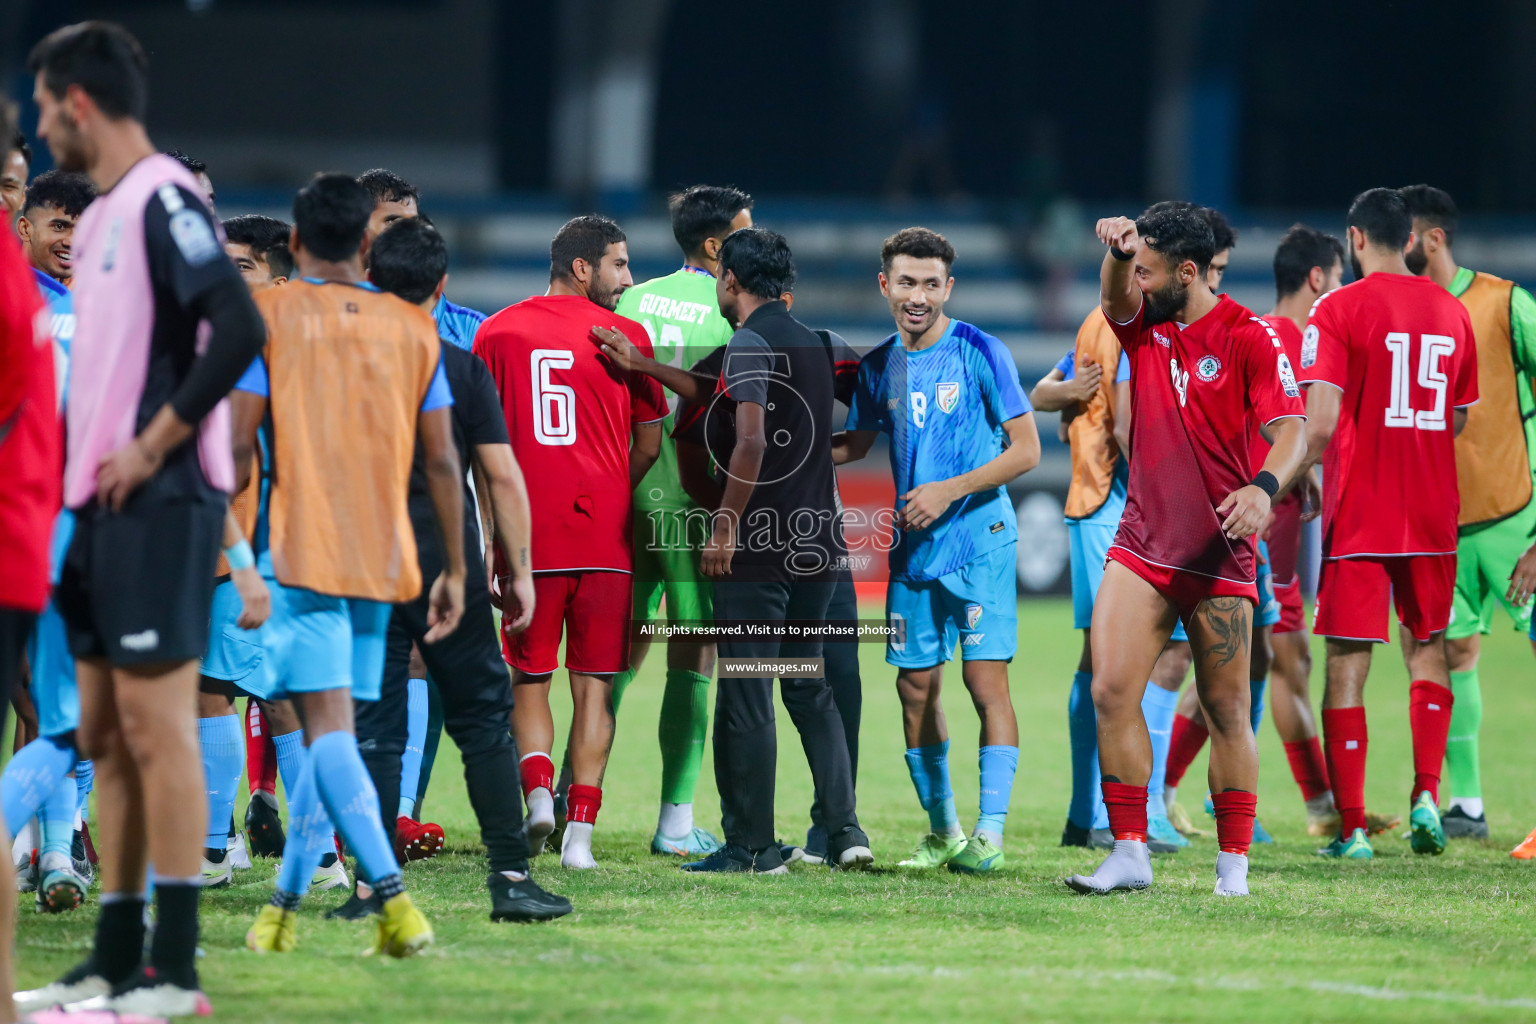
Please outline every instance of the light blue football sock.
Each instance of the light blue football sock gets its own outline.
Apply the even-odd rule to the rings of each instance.
[[[909,749],[905,752],[906,763],[921,805],[929,814],[931,831],[941,835],[962,835],[950,782],[947,763],[948,739],[939,744]]]
[[[41,864],[46,864],[51,853],[61,856],[65,865],[71,862],[75,818],[77,807],[77,792],[75,780],[66,775],[58,780],[52,792],[46,796],[38,813],[41,831],[41,837],[39,854]]]
[[[298,786],[306,759],[304,744],[304,734],[302,729],[282,735],[272,736],[280,776],[285,793],[291,805],[293,795]]]
[[[1072,784],[1068,813],[1069,822],[1084,828],[1107,828],[1107,813],[1103,807],[1097,752],[1096,713],[1091,695],[1091,672],[1074,672],[1068,707]]]
[[[1267,688],[1268,677],[1257,680],[1250,680],[1250,698],[1251,702],[1250,717],[1252,728],[1257,737],[1263,717],[1265,693]]]
[[[199,735],[208,804],[208,821],[205,848],[222,851],[227,845],[228,826],[232,816],[244,763],[244,737],[240,716],[233,714],[199,719]]]
[[[414,817],[417,796],[427,733],[429,712],[429,688],[426,679],[409,679],[407,689],[407,739],[401,762],[400,795],[397,816]]]
[[[309,756],[320,797],[352,855],[356,857],[361,872],[371,884],[399,874],[400,869],[380,819],[377,793],[359,753],[355,736],[339,730],[320,737],[310,744]]]
[[[301,750],[293,778],[284,773],[283,782],[287,798],[288,824],[281,867],[277,878],[277,890],[301,897],[306,891],[326,851],[334,850],[332,825],[326,810],[320,799],[311,756]],[[289,737],[299,737],[300,733],[294,732]]]
[[[89,815],[88,801],[94,785],[94,762],[90,760],[79,760],[75,766],[75,777],[78,799],[78,812],[83,820],[88,819]]]
[[[1151,816],[1167,815],[1163,797],[1165,775],[1171,740],[1171,732],[1179,697],[1177,692],[1166,690],[1149,681],[1145,688],[1141,706],[1148,730],[1152,753],[1152,773],[1148,783],[1148,811]]]
[[[40,737],[25,746],[13,756],[0,775],[0,801],[7,830],[11,836],[18,835],[27,822],[37,814],[58,784],[75,765],[77,756],[73,745],[61,737]]]
[[[984,834],[996,844],[1001,845],[1019,757],[1019,747],[1004,745],[989,745],[980,748],[978,756],[980,783],[979,817],[973,834]]]

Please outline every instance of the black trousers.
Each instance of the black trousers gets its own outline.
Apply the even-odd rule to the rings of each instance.
[[[26,649],[26,643],[35,627],[38,614],[0,606],[0,732],[3,732],[7,714],[11,706],[11,697],[16,691],[21,673],[21,665]]]
[[[465,612],[456,631],[435,643],[425,643],[430,586],[442,569],[435,545],[422,545],[423,592],[416,600],[396,605],[391,615],[381,696],[377,702],[356,702],[354,712],[359,748],[379,795],[381,814],[392,841],[400,795],[401,762],[407,739],[407,694],[411,646],[416,643],[437,687],[443,704],[444,729],[460,750],[469,798],[477,818],[492,871],[527,871],[529,851],[523,830],[518,752],[509,727],[513,699],[510,676],[502,659],[482,560],[467,536]]]
[[[850,761],[850,774],[856,789],[862,697],[858,642],[825,642],[823,654],[827,681],[831,688],[834,702],[841,719]],[[836,581],[826,616],[827,621],[852,622],[858,618],[857,596],[851,574],[845,571]],[[810,814],[813,825],[825,829],[826,825],[818,800],[812,806]]]
[[[774,844],[774,810],[777,749],[772,677],[723,677],[718,681],[713,740],[716,780],[721,799],[723,828],[727,842],[757,852]],[[828,832],[828,849],[834,860],[847,848],[868,844],[856,818],[852,768],[842,719],[826,678],[781,678],[781,698],[796,727],[813,776],[817,804]],[[834,586],[832,580],[724,580],[714,583],[714,614],[719,625],[741,620],[825,622]],[[797,642],[768,637],[725,640],[717,647],[721,658],[814,658],[824,656],[821,639]]]

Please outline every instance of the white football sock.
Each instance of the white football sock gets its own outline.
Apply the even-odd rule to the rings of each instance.
[[[1305,801],[1307,814],[1317,817],[1325,817],[1335,812],[1335,804],[1331,790]]]
[[[598,867],[591,852],[591,839],[594,826],[590,823],[568,821],[562,842],[561,855],[561,865],[566,868],[587,869]]]
[[[1248,858],[1244,855],[1219,851],[1217,858],[1217,881],[1214,891],[1215,896],[1246,896],[1250,894],[1247,883]]]
[[[1166,814],[1166,808],[1176,803],[1177,791],[1177,787],[1165,784],[1162,795]]]
[[[660,806],[657,829],[658,834],[667,839],[680,839],[687,838],[694,828],[693,803],[669,803],[663,802]]]
[[[527,815],[525,822],[531,853],[535,855],[541,851],[545,840],[553,830],[555,823],[553,797],[549,789],[538,786],[526,795]]]
[[[1067,884],[1079,893],[1106,893],[1119,890],[1138,890],[1150,887],[1153,877],[1149,851],[1146,842],[1131,840],[1116,840],[1112,851],[1091,876],[1074,875],[1067,880]]]
[[[1450,803],[1451,808],[1459,808],[1468,816],[1472,818],[1479,818],[1484,816],[1484,806],[1482,798],[1462,797],[1452,797]]]
[[[13,842],[12,856],[13,864],[19,868],[30,865],[32,853],[38,849],[40,845],[37,822],[35,818],[28,821]]]

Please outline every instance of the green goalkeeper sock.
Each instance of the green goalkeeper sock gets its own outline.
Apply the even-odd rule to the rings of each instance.
[[[708,691],[711,677],[689,670],[668,668],[658,729],[663,765],[661,799],[663,803],[692,804],[701,765],[708,727]]]
[[[633,669],[627,669],[616,674],[613,681],[612,694],[612,706],[616,717],[624,692],[634,679],[637,672]]]
[[[1478,672],[1475,668],[1469,671],[1451,673],[1453,703],[1446,754],[1448,772],[1449,794],[1453,800],[1458,798],[1481,799],[1478,734],[1482,718],[1482,702]]]

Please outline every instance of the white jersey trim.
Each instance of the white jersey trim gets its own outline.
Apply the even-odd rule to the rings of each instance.
[[[1344,388],[1330,381],[1320,378],[1311,378],[1298,380],[1298,385],[1309,385],[1317,383],[1321,383],[1334,387],[1342,393],[1344,392]]]
[[[1248,580],[1234,579],[1213,574],[1208,574],[1191,569],[1159,562],[1142,555],[1125,545],[1117,544],[1112,544],[1108,550],[1112,551],[1117,548],[1126,551],[1141,560],[1149,564],[1172,570],[1243,585],[1256,585],[1257,577]]]
[[[556,574],[589,571],[601,571],[622,573],[632,575],[633,569],[621,569],[603,566],[604,567],[571,567],[536,569],[531,571],[532,575],[547,574]]]
[[[1457,554],[1457,550],[1453,549],[1449,551],[1430,551],[1385,553],[1365,552],[1340,555],[1324,555],[1322,561],[1339,561],[1360,558],[1396,558],[1419,557],[1441,557]]]

